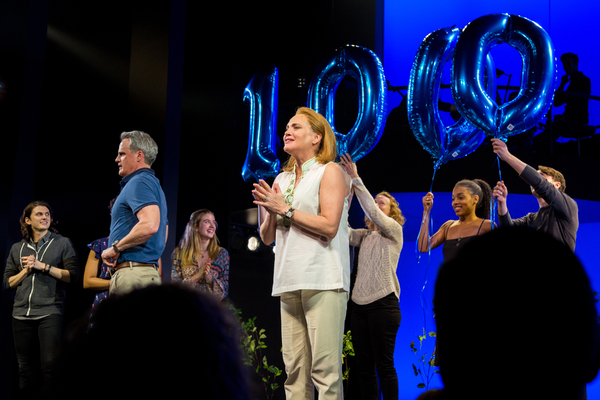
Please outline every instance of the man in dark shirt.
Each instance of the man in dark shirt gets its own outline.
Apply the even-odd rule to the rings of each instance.
[[[588,124],[589,120],[588,104],[589,100],[586,96],[591,94],[591,81],[578,68],[579,59],[577,55],[573,53],[565,53],[561,56],[561,60],[565,73],[561,78],[560,87],[555,91],[554,108],[565,104],[565,109],[563,114],[555,117],[553,126],[554,136],[575,137],[579,136]]]
[[[531,187],[532,193],[538,201],[540,209],[534,213],[530,213],[519,219],[511,219],[507,206],[507,200],[508,192],[504,182],[498,182],[493,191],[493,195],[498,201],[499,226],[516,225],[526,226],[549,234],[566,245],[573,251],[575,250],[576,238],[578,226],[578,207],[576,202],[564,192],[566,185],[565,179],[561,173],[551,168],[540,166],[538,172],[514,156],[508,150],[505,142],[499,139],[492,139],[493,150],[501,159],[509,164]]]

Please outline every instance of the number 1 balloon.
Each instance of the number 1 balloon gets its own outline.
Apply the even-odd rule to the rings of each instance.
[[[249,141],[246,159],[242,169],[242,177],[246,181],[252,178],[257,181],[269,177],[275,177],[279,171],[280,163],[276,155],[276,129],[278,98],[278,72],[277,67],[255,74],[244,91],[244,101],[248,103],[250,110]]]

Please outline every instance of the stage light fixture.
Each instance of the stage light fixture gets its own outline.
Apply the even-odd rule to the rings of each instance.
[[[255,252],[258,251],[258,250],[260,246],[260,239],[256,236],[253,235],[248,238],[247,245],[248,250]]]
[[[233,250],[242,250],[244,246],[244,234],[240,228],[233,226],[232,227],[230,235],[230,245]]]

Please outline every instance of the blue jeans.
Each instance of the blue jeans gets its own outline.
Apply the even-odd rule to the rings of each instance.
[[[392,293],[385,297],[372,303],[364,305],[352,304],[351,325],[351,330],[356,359],[354,365],[358,372],[362,400],[380,399],[377,379],[379,376],[379,384],[384,400],[398,399],[398,381],[394,363],[394,352],[397,332],[400,326],[401,314],[396,294]]]
[[[20,320],[13,318],[13,326],[14,340],[19,370],[19,386],[25,397],[32,396],[36,396],[35,392],[39,390],[41,386],[41,382],[36,382],[36,371],[41,367],[44,380],[43,383],[48,384],[52,377],[54,364],[62,337],[63,315],[55,314],[39,319]],[[37,352],[38,346],[39,342],[39,353]]]

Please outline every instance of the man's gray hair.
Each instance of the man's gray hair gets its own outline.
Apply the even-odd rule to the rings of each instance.
[[[121,141],[126,139],[130,139],[129,147],[132,152],[136,152],[141,150],[143,152],[146,164],[150,166],[153,164],[156,159],[158,152],[158,147],[156,143],[151,136],[146,133],[142,131],[131,131],[129,132],[122,132],[120,136]]]

